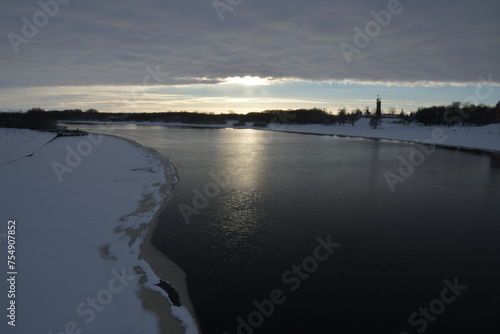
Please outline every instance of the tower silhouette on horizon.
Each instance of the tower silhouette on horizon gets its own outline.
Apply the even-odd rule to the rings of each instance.
[[[500,101],[499,101],[496,106],[496,110],[495,123],[500,123]]]
[[[377,95],[377,100],[376,115],[377,117],[381,117],[382,113],[381,104],[381,99],[379,95]]]

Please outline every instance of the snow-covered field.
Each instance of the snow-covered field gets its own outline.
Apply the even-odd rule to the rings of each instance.
[[[409,125],[394,124],[392,119],[383,119],[382,124],[375,129],[372,129],[369,124],[370,119],[366,118],[360,118],[353,127],[349,124],[341,125],[332,125],[310,124],[303,125],[289,124],[275,124],[271,123],[267,128],[256,128],[262,130],[301,133],[347,136],[417,142],[421,143],[424,142],[431,143],[438,133],[441,142],[433,142],[442,146],[457,147],[471,149],[477,149],[489,151],[500,151],[500,124],[493,124],[481,127],[426,127],[413,123]],[[202,124],[198,125],[178,123],[146,122],[114,122],[106,124],[128,124],[151,125],[160,125],[221,128],[232,127],[234,123],[224,125]],[[80,123],[97,124],[100,122],[87,122],[70,122],[73,123]],[[253,128],[249,122],[248,125],[243,127],[237,127],[248,129]]]
[[[141,288],[146,287],[166,295],[164,291],[153,285],[158,283],[158,277],[140,255],[140,247],[148,231],[149,224],[164,202],[163,196],[169,196],[172,184],[168,184],[165,172],[170,173],[157,153],[121,139],[108,136],[61,137],[47,144],[55,135],[46,133],[26,130],[0,129],[0,239],[2,279],[0,283],[1,333],[158,333],[158,315],[144,309],[139,294]],[[196,333],[196,327],[185,307],[172,307],[173,313],[182,315],[187,332]],[[11,251],[13,268],[7,269],[7,244],[15,246]],[[15,222],[15,233],[7,241],[8,221]],[[8,283],[5,278],[9,271],[16,271],[15,278]],[[15,311],[7,310],[13,300]],[[15,320],[6,316],[15,313]],[[13,294],[7,295],[8,291],[13,289]]]

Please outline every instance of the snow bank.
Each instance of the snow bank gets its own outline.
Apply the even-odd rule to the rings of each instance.
[[[5,257],[7,245],[6,238],[7,220],[16,220],[16,317],[15,328],[7,324],[5,295],[8,287],[4,278],[0,282],[2,318],[1,333],[158,333],[158,316],[142,308],[142,302],[138,295],[141,287],[145,286],[166,295],[164,291],[154,285],[159,279],[140,255],[140,246],[147,234],[150,222],[165,201],[162,196],[169,196],[173,185],[166,181],[165,166],[154,152],[124,140],[108,136],[62,137],[45,146],[41,145],[52,138],[45,133],[22,130],[17,130],[0,139],[0,155],[4,161],[20,157],[41,146],[40,150],[31,156],[8,164],[0,165],[0,177],[2,189],[0,196],[1,241],[2,256]],[[185,308],[172,309],[172,314],[182,314],[182,320],[193,334],[197,332],[193,321]],[[2,258],[2,272],[7,273],[6,258]]]
[[[350,124],[342,125],[275,125],[276,131],[347,136],[380,139],[416,142],[420,143],[428,141],[433,137],[432,134],[436,129],[442,130],[444,142],[439,145],[444,146],[491,151],[500,151],[500,124],[494,124],[482,127],[426,127],[415,124],[407,125],[394,124],[392,120],[388,119],[383,119],[382,124],[373,130],[369,125],[369,119],[363,117],[352,126]]]

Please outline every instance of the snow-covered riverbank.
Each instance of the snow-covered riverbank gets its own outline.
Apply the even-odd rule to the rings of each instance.
[[[64,137],[53,140],[54,134],[25,130],[0,129],[0,177],[2,190],[0,194],[0,247],[3,255],[7,254],[7,222],[15,220],[15,296],[6,301],[7,281],[1,280],[0,289],[4,296],[1,300],[3,312],[2,333],[159,333],[159,315],[145,308],[145,290],[164,296],[168,307],[167,293],[158,287],[159,278],[149,263],[144,260],[141,247],[148,234],[151,222],[164,203],[176,181],[168,165],[158,153],[122,139],[106,136]],[[180,328],[187,333],[197,333],[196,324],[187,308],[174,306],[170,309],[175,315]],[[15,303],[15,321],[9,325],[6,308],[12,299]],[[6,263],[2,270],[7,272]]]

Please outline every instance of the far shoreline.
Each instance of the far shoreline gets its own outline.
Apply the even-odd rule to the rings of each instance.
[[[216,129],[246,129],[298,134],[307,135],[332,136],[342,138],[358,138],[372,140],[384,140],[418,144],[431,145],[422,140],[405,138],[399,138],[384,136],[374,136],[358,133],[353,133],[357,128],[349,125],[345,126],[316,124],[292,125],[277,124],[275,129],[268,127],[238,126],[231,124],[197,124],[175,123],[153,122],[110,122],[88,121],[59,121],[59,123],[65,124],[104,125],[132,125],[155,126],[161,126],[183,128]],[[498,148],[491,148],[475,146],[467,146],[454,144],[438,143],[433,143],[437,147],[454,150],[462,150],[468,152],[495,154],[500,154],[500,124],[491,124],[498,125]],[[422,134],[433,129],[466,129],[466,127],[444,127],[434,126],[428,127],[422,126],[417,128]],[[329,130],[345,130],[341,134],[340,131],[317,131],[316,127],[324,127]],[[370,130],[374,131],[386,130],[383,128]],[[310,132],[304,131],[305,129],[316,130]],[[408,130],[414,130],[416,127],[409,127]],[[475,129],[479,129],[483,127],[472,127]],[[405,125],[402,128],[409,126]]]

